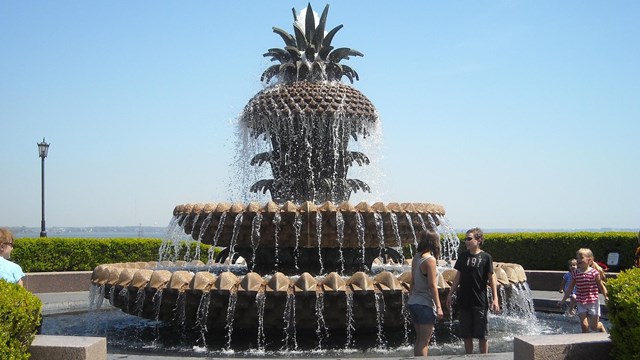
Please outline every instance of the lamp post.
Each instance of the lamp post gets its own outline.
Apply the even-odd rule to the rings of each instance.
[[[45,159],[48,153],[48,149],[50,144],[45,142],[45,137],[42,142],[37,144],[39,151],[39,156],[41,159],[41,189],[42,211],[41,228],[40,237],[47,237],[46,227],[45,226],[45,164]]]

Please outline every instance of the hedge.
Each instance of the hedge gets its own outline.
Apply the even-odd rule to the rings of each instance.
[[[0,278],[0,359],[14,359],[21,360],[30,358],[29,348],[35,336],[37,328],[40,325],[42,304],[39,298],[32,294],[21,286],[6,282]]]
[[[575,257],[576,250],[582,247],[591,248],[597,261],[606,262],[608,253],[617,251],[620,255],[619,268],[624,269],[633,267],[633,257],[637,243],[637,234],[633,232],[581,232],[523,233],[486,233],[483,249],[491,254],[495,261],[518,263],[528,270],[566,270],[568,259]],[[13,261],[21,265],[25,272],[65,271],[83,271],[92,270],[99,264],[119,262],[158,261],[159,257],[159,249],[162,243],[161,239],[116,238],[112,239],[80,238],[20,238],[15,240],[16,246],[12,254]],[[206,263],[209,245],[202,244],[200,259]],[[461,241],[460,249],[464,251],[464,234],[458,234]],[[195,255],[195,243],[191,243],[190,255]],[[406,246],[404,253],[408,255],[410,250]],[[182,248],[180,256],[184,255],[186,248]]]
[[[159,257],[159,250],[162,243],[161,239],[116,238],[110,239],[82,238],[19,238],[14,241],[16,245],[12,253],[12,260],[20,265],[24,272],[80,271],[92,271],[97,265],[109,263],[148,261],[157,261]],[[206,263],[208,258],[209,245],[201,244],[200,260]],[[180,257],[176,260],[182,260],[182,256],[186,253],[186,243],[181,243]],[[195,253],[196,243],[191,243],[189,252],[192,258]],[[170,246],[169,251],[174,249]]]
[[[485,242],[481,248],[492,255],[494,261],[518,263],[528,270],[567,270],[567,260],[575,257],[576,251],[580,248],[588,248],[592,250],[596,261],[606,263],[609,252],[616,252],[620,253],[619,264],[620,269],[633,268],[633,258],[637,244],[637,233],[633,232],[547,232],[545,233],[485,233]],[[460,234],[460,239],[464,238],[464,234]],[[461,249],[464,242],[461,240]]]
[[[620,273],[615,279],[610,279],[607,284],[608,293],[609,299],[607,303],[609,314],[609,319],[612,325],[610,335],[612,342],[615,359],[630,360],[640,358],[640,319],[640,268],[634,268]]]

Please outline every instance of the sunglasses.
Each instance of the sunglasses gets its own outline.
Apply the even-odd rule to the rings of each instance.
[[[14,242],[9,242],[7,243],[2,243],[8,245],[10,245],[13,249],[14,245]]]
[[[466,241],[477,240],[473,237],[465,237],[464,241],[465,240]]]

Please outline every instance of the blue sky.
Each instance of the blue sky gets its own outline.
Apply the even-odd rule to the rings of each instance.
[[[350,1],[331,2],[327,27],[344,24],[332,44],[358,49],[366,56],[346,61],[361,77],[354,85],[374,103],[382,120],[382,142],[375,167],[385,174],[364,168],[359,177],[377,188],[367,201],[402,202],[431,202],[443,204],[454,227],[542,229],[640,228],[640,141],[640,21],[640,3],[633,1]],[[249,99],[263,88],[258,78],[270,62],[261,56],[268,48],[283,47],[282,39],[270,30],[273,25],[293,33],[291,8],[302,9],[306,1],[137,1],[133,2],[41,1],[1,1],[0,6],[0,166],[0,226],[40,226],[40,163],[36,145],[44,136],[51,145],[46,164],[47,226],[167,225],[175,204],[231,200],[238,183],[231,179],[235,147],[235,120]],[[326,3],[311,3],[319,13]]]

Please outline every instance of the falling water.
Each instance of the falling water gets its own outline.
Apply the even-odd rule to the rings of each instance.
[[[159,338],[160,324],[159,319],[162,301],[163,289],[157,289],[152,299],[153,308],[155,324],[154,348]]]
[[[316,332],[318,340],[318,345],[317,349],[322,351],[324,339],[328,337],[329,333],[325,323],[324,316],[324,293],[321,291],[316,291],[316,300],[315,309],[317,320],[317,325]]]
[[[229,351],[232,350],[231,345],[232,336],[233,330],[233,323],[235,315],[235,311],[237,300],[237,292],[231,291],[229,295],[229,299],[227,311],[226,324],[225,328],[227,329],[227,345],[226,349]]]
[[[336,222],[337,240],[339,244],[339,252],[341,268],[340,275],[343,275],[345,270],[344,258],[343,249],[342,251],[344,239],[344,230],[345,222],[341,212],[337,210],[336,215]]]
[[[141,317],[143,312],[144,305],[146,292],[144,287],[140,287],[137,292],[134,307],[134,312],[137,316]]]
[[[199,305],[197,311],[197,315],[195,327],[199,329],[200,333],[200,338],[196,341],[202,343],[202,346],[206,346],[207,321],[208,317],[210,301],[210,291],[203,291]]]
[[[455,231],[446,217],[442,215],[437,214],[435,215],[440,223],[441,229],[441,233],[443,233],[446,240],[446,247],[450,251],[444,257],[445,260],[453,260],[457,259],[457,250],[460,246],[460,242]]]
[[[410,314],[408,308],[408,304],[409,292],[403,290],[402,295],[402,307],[401,312],[403,319],[404,334],[404,338],[403,343],[405,344],[409,344],[409,332],[411,320],[410,318]]]
[[[301,231],[302,223],[302,216],[300,212],[296,212],[295,217],[294,224],[293,224],[295,232],[295,242],[294,257],[294,261],[295,269],[299,271],[298,263],[299,247],[299,243]]]
[[[324,268],[323,264],[321,247],[322,233],[322,214],[319,210],[316,213],[316,232],[318,247],[318,254],[320,266],[320,269],[319,274],[323,274],[324,272]]]
[[[251,235],[252,253],[253,251],[252,260],[252,267],[249,271],[253,271],[255,266],[255,262],[257,250],[261,239],[260,228],[262,220],[262,213],[258,212],[253,218],[251,227],[252,229]]]
[[[381,349],[386,349],[387,345],[384,335],[384,319],[385,305],[383,296],[381,292],[375,290],[374,294],[375,298],[375,303],[377,322],[377,328],[378,330],[377,335],[378,347]]]
[[[110,290],[109,291],[109,301],[110,305],[114,306],[115,287],[116,286],[111,286]]]
[[[369,270],[367,264],[366,265],[365,252],[365,230],[363,218],[361,213],[357,212],[356,213],[356,220],[357,234],[359,242],[361,245],[362,262],[364,270],[367,271]]]
[[[399,232],[397,215],[395,213],[391,212],[390,214],[390,218],[393,231],[396,242],[398,245],[396,246],[400,249],[399,253],[402,255],[403,254],[402,249],[402,243]],[[413,248],[412,250],[410,246],[410,252],[412,258],[413,256]],[[404,264],[404,254],[403,257],[403,261],[402,261]]]
[[[124,303],[127,304],[126,307],[126,312],[129,313],[130,313],[129,302],[129,292],[127,288],[125,287],[123,287],[118,294],[119,297],[123,298]]]
[[[282,350],[298,350],[295,322],[295,296],[293,291],[288,291],[287,296],[285,307],[283,315],[284,325],[285,323],[284,332],[284,344]]]
[[[235,247],[237,239],[241,226],[243,219],[243,212],[239,212],[235,217],[233,230],[232,237],[229,248],[230,249],[229,254],[229,265],[232,265],[235,253]]]
[[[197,242],[195,259],[200,259],[200,247],[202,240],[203,236],[208,228],[211,222],[214,212],[211,212],[203,221],[203,222],[200,228]]]
[[[381,214],[378,212],[374,212],[374,216],[376,227],[377,236],[379,241],[379,258],[384,259],[383,255],[385,250],[384,232],[383,225],[383,220]]]
[[[274,227],[274,263],[276,271],[278,270],[279,258],[279,251],[278,244],[280,227],[281,219],[281,215],[279,212],[275,212],[273,221]]]
[[[212,245],[212,249],[216,247],[220,237],[222,230],[223,229],[227,214],[227,212],[226,211],[221,214],[220,219],[218,223],[218,226],[215,233]]]
[[[173,309],[174,313],[174,317],[173,321],[181,326],[181,334],[183,338],[186,336],[186,293],[181,291],[178,295],[175,308]]]
[[[265,304],[266,296],[263,289],[257,293],[256,298],[257,312],[258,322],[257,345],[259,351],[264,353],[265,345],[264,322],[264,316]]]
[[[414,246],[417,248],[418,245],[417,238],[413,224],[413,221],[411,217],[410,213],[405,213],[405,214],[407,221],[408,224],[411,230],[412,235],[414,240]]]
[[[345,348],[351,348],[353,344],[353,334],[355,330],[354,322],[353,305],[353,292],[349,290],[345,291],[346,297],[346,306],[347,310],[346,317],[346,325],[347,337],[346,341]]]

